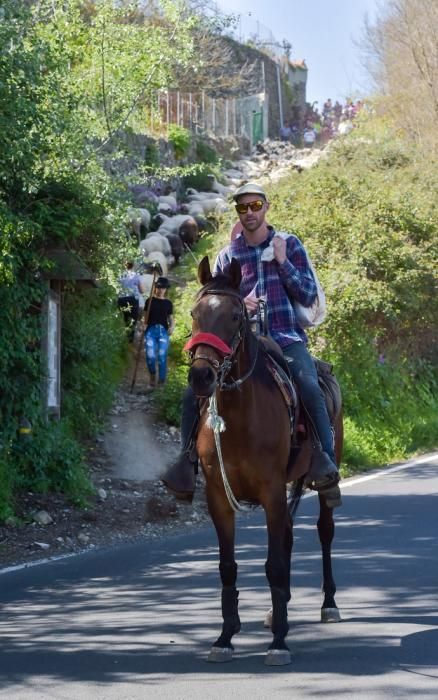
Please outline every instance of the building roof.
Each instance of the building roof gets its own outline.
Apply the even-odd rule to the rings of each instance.
[[[45,279],[62,281],[73,280],[86,286],[99,287],[98,283],[95,278],[94,274],[88,269],[77,254],[66,249],[48,249],[43,252],[43,257],[49,261],[49,265],[40,271]]]

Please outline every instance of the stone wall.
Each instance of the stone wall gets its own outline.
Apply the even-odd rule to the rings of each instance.
[[[280,105],[278,85],[278,78],[280,74],[281,97],[283,120],[290,120],[296,110],[303,111],[305,106],[306,98],[306,91],[307,69],[304,64],[299,66],[284,60],[279,64],[264,53],[251,46],[240,44],[232,39],[225,37],[224,40],[233,54],[235,62],[242,67],[247,62],[256,66],[256,74],[259,73],[259,83],[257,92],[265,92],[267,97],[268,127],[268,138],[278,138],[281,123],[280,114]]]

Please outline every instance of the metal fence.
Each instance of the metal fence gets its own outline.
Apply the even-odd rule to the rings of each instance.
[[[263,127],[261,137],[265,138],[267,134],[267,98],[265,93],[236,98],[213,98],[202,91],[198,93],[187,93],[176,90],[160,90],[156,96],[156,107],[160,122],[166,126],[174,124],[184,127],[195,133],[200,135],[209,133],[219,137],[237,136],[247,138],[253,144],[255,137],[260,141],[260,132],[254,133],[254,115],[263,115],[262,120]]]

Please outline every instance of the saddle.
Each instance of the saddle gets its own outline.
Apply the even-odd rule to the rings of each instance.
[[[298,393],[290,375],[288,364],[279,346],[272,338],[266,337],[262,337],[258,339],[264,351],[268,368],[270,372],[277,384],[288,406],[295,416],[301,417],[304,412],[300,402]],[[319,384],[324,396],[331,424],[333,425],[340,412],[342,405],[341,393],[339,384],[334,374],[332,365],[318,358],[313,357],[317,372]]]

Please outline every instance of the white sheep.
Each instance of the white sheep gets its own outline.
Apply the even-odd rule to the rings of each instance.
[[[208,198],[203,198],[189,201],[187,205],[183,205],[188,214],[192,216],[202,215],[206,216],[215,215],[229,211],[229,206],[225,200],[221,197],[210,197]]]
[[[209,200],[215,198],[219,198],[225,201],[225,198],[221,195],[215,193],[199,191],[200,192],[194,192],[187,194],[186,199],[188,202]]]
[[[207,178],[211,184],[210,186],[212,192],[218,193],[226,197],[233,192],[233,188],[222,184],[218,182],[215,176],[211,174],[212,175],[207,175]]]
[[[144,263],[158,263],[161,270],[161,276],[167,276],[168,272],[168,261],[165,255],[159,251],[155,250],[148,254],[144,259]]]
[[[166,217],[160,214],[161,223],[157,232],[163,235],[168,232],[178,234],[183,242],[190,247],[199,239],[199,228],[197,222],[191,215],[183,214],[179,214],[172,217]]]
[[[158,206],[159,208],[160,204],[166,205],[171,208],[170,209],[174,214],[177,210],[178,203],[177,202],[176,193],[172,194],[166,195],[160,195],[158,198]]]
[[[171,255],[172,253],[169,241],[165,237],[161,235],[157,232],[152,232],[146,236],[146,238],[141,241],[139,245],[139,249],[143,255],[147,255],[154,251],[159,251],[165,255],[166,257]]]
[[[140,239],[142,234],[149,231],[150,227],[151,220],[151,216],[150,212],[146,209],[142,208],[134,208],[132,207],[127,210],[128,221],[133,231],[137,236],[140,241]]]

